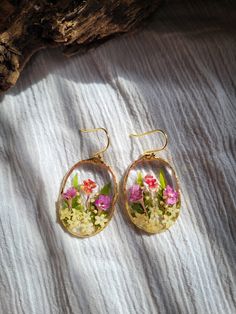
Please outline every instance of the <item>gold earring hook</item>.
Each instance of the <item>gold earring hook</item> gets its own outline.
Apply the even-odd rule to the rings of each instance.
[[[149,135],[155,133],[160,133],[164,136],[165,140],[165,141],[162,147],[160,148],[155,149],[151,150],[147,150],[143,153],[144,155],[155,154],[157,152],[161,151],[165,149],[168,143],[168,139],[167,135],[163,130],[159,129],[157,129],[143,133],[139,134],[131,134],[128,136],[133,137],[141,137],[147,135]]]
[[[107,139],[107,143],[105,147],[99,151],[94,154],[93,157],[96,157],[101,158],[101,156],[108,148],[110,144],[110,139],[108,133],[108,131],[104,128],[96,128],[92,129],[80,129],[81,132],[86,133],[92,132],[103,131],[105,132]]]

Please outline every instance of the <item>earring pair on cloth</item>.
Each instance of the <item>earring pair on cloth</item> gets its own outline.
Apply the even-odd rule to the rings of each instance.
[[[118,195],[118,186],[115,174],[110,166],[105,163],[103,156],[104,152],[108,149],[110,142],[109,136],[107,130],[103,128],[97,128],[93,129],[82,129],[81,132],[91,132],[104,131],[106,135],[107,141],[106,146],[102,149],[94,154],[91,158],[77,162],[67,173],[63,179],[61,185],[58,199],[56,204],[57,208],[58,218],[64,230],[75,236],[80,238],[92,236],[100,232],[107,226],[113,215]],[[168,141],[166,133],[159,129],[140,134],[131,134],[130,137],[139,137],[158,132],[162,134],[165,141],[162,147],[155,149],[146,151],[136,160],[131,164],[126,173],[124,178],[122,190],[125,208],[130,219],[137,227],[151,234],[155,234],[165,231],[177,220],[180,210],[180,192],[178,180],[174,170],[167,161],[156,156],[155,154],[165,149]]]

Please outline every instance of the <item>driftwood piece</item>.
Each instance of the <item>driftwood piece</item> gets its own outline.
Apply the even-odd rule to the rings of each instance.
[[[0,4],[0,91],[4,91],[15,84],[25,64],[34,53],[40,49],[51,46],[56,47],[62,46],[66,55],[71,55],[89,47],[99,44],[108,39],[116,34],[120,34],[135,28],[140,22],[151,14],[157,7],[161,1],[157,0],[84,0],[77,1],[67,0],[33,0],[29,1],[25,0],[2,0]]]

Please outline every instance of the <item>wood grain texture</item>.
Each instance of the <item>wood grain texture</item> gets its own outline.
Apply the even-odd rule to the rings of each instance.
[[[1,169],[0,188],[1,209],[0,224],[0,261],[1,273],[0,308],[2,313],[20,314],[63,313],[113,313],[117,314],[156,313],[234,314],[236,307],[235,279],[236,241],[235,167],[236,111],[235,87],[236,81],[236,36],[235,32],[236,8],[233,1],[205,1],[184,3],[171,2],[160,10],[150,26],[141,32],[114,40],[84,56],[77,56],[67,61],[55,51],[45,51],[38,54],[31,65],[27,66],[17,86],[1,98],[0,115],[0,165]],[[99,149],[102,140],[93,135],[81,135],[78,128],[106,126],[111,134],[112,146],[106,156],[106,161],[113,166],[120,180],[129,164],[145,149],[151,148],[159,143],[157,136],[130,141],[128,134],[159,127],[167,131],[170,141],[167,151],[159,155],[168,159],[174,167],[179,177],[182,190],[182,210],[179,220],[168,232],[155,236],[148,236],[131,226],[124,213],[121,195],[113,220],[103,232],[92,238],[81,240],[69,237],[56,222],[55,204],[63,174],[78,160],[89,156],[94,150]]]
[[[67,56],[73,55],[99,45],[114,36],[133,30],[152,13],[155,11],[160,4],[160,0],[148,0],[144,1],[136,0],[82,0],[78,1],[64,0],[43,0],[31,0],[17,1],[13,7],[14,1],[3,0],[0,5],[0,92],[5,91],[16,84],[20,74],[26,64],[33,54],[42,49],[48,47],[61,47]]]

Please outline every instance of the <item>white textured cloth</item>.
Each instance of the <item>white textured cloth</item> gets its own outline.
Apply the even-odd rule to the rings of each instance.
[[[235,176],[236,102],[235,95],[236,73],[236,10],[235,1],[205,1],[167,2],[157,13],[150,24],[143,30],[115,39],[84,55],[66,59],[57,51],[43,51],[37,54],[26,68],[16,86],[1,97],[0,116],[0,203],[1,209],[0,224],[0,284],[0,312],[4,314],[46,314],[61,313],[105,314],[168,313],[233,314],[236,310],[236,293],[235,289],[236,271],[236,235]],[[79,128],[102,127],[108,128],[113,143],[105,157],[106,162],[113,166],[120,181],[129,164],[139,156],[144,149],[149,149],[160,144],[158,135],[132,140],[127,135],[132,132],[142,132],[156,128],[163,128],[168,134],[170,140],[168,150],[160,155],[170,161],[179,176],[182,192],[182,209],[180,218],[170,231],[149,237],[130,224],[123,208],[121,195],[112,221],[104,231],[94,237],[82,240],[74,238],[64,232],[56,220],[55,202],[63,175],[77,161],[88,157],[103,145],[104,137],[80,134]]]

